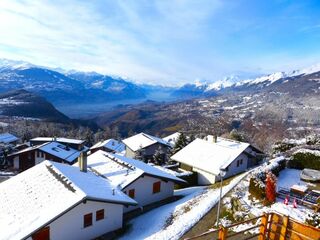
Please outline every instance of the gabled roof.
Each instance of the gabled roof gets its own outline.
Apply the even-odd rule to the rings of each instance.
[[[37,165],[0,184],[0,219],[1,239],[22,239],[49,223],[54,219],[83,201],[88,200],[108,202],[123,204],[135,205],[136,202],[120,191],[112,186],[109,181],[89,171],[86,173],[80,171],[79,168],[63,164],[47,161],[45,161]]]
[[[167,142],[172,146],[174,146],[176,142],[181,134],[182,133],[176,132],[168,136],[163,138],[163,140]]]
[[[85,140],[73,139],[66,138],[62,138],[58,137],[60,138],[48,137],[37,137],[32,139],[29,141],[33,141],[48,142],[55,141],[68,144],[68,143],[71,144],[82,144],[86,141]]]
[[[49,142],[49,143],[41,145],[39,148],[39,150],[43,150],[42,151],[57,157],[66,161],[70,163],[73,163],[80,155],[81,151],[66,146],[60,143],[56,142]]]
[[[141,161],[130,158],[125,157],[121,155],[109,153],[100,150],[88,156],[88,168],[89,168],[98,173],[109,179],[114,184],[121,187],[123,189],[138,178],[144,174],[146,174],[157,178],[161,178],[172,181],[177,182],[183,183],[183,180],[170,174],[166,172],[156,168]]]
[[[225,168],[229,166],[236,158],[250,146],[250,144],[221,138],[217,138],[217,142],[216,143],[200,139],[196,139],[171,157],[175,161],[186,164],[211,173],[215,175],[218,175],[220,171],[220,168]]]
[[[132,150],[135,151],[145,148],[156,143],[159,143],[168,146],[172,147],[171,146],[168,142],[160,138],[143,133],[139,133],[131,137],[124,139],[122,142]]]
[[[118,141],[114,139],[109,139],[107,140],[101,141],[92,146],[90,149],[94,149],[98,148],[103,147],[107,148],[116,152],[123,152],[125,149],[125,145],[120,141]]]
[[[63,160],[67,162],[72,163],[80,156],[81,151],[66,146],[61,143],[55,142],[47,142],[40,145],[34,146],[29,147],[13,153],[8,156],[14,156],[24,152],[32,151],[33,150],[38,149],[46,153],[50,154]]]
[[[1,134],[0,135],[0,143],[4,143],[5,144],[13,142],[19,140],[19,138],[9,133],[3,133]]]

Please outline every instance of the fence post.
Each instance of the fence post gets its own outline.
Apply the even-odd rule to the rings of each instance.
[[[222,226],[219,228],[219,240],[226,240],[227,238],[227,233],[228,229]]]
[[[281,229],[280,236],[279,240],[285,240],[286,238],[287,229],[289,217],[287,216],[283,216],[283,221]]]
[[[260,234],[258,240],[264,240],[266,239],[266,235],[268,220],[268,216],[265,212],[262,217],[261,215],[261,221],[260,232],[259,230]]]

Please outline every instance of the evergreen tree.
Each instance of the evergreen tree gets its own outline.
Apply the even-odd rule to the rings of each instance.
[[[174,154],[181,150],[183,148],[189,143],[186,137],[183,133],[181,133],[178,138],[172,150],[172,154]]]
[[[155,164],[159,165],[163,165],[165,162],[165,154],[161,146],[159,146],[157,150],[156,150],[154,155],[153,156],[152,162]]]

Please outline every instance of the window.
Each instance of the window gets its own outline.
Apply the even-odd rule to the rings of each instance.
[[[135,189],[130,189],[129,192],[129,197],[134,199],[135,197]]]
[[[159,181],[154,183],[153,184],[153,194],[158,193],[160,192],[161,188],[161,182]]]
[[[243,159],[240,159],[240,165],[244,164],[243,163]]]
[[[104,209],[103,209],[96,211],[96,221],[103,220],[104,218]]]
[[[239,160],[237,160],[237,167],[239,167]]]
[[[91,213],[84,215],[84,222],[83,226],[84,228],[88,227],[92,225],[92,213]]]
[[[50,240],[50,228],[49,226],[44,228],[43,228],[38,231],[32,235],[32,240]]]
[[[37,157],[40,157],[40,152],[38,151],[36,151],[37,155]]]

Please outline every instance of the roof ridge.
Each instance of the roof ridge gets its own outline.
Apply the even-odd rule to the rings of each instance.
[[[76,192],[76,189],[72,186],[73,182],[64,175],[61,172],[60,174],[56,171],[54,170],[53,165],[45,165],[48,171],[61,183],[70,191],[72,192]]]
[[[127,163],[119,158],[117,158],[117,157],[113,155],[112,158],[109,154],[105,153],[107,154],[103,154],[111,160],[124,167],[129,169],[130,170],[135,170],[138,168],[135,166],[130,165],[132,164]]]
[[[64,164],[60,163],[56,163],[56,162],[54,163],[48,160],[45,161],[48,162],[54,169],[55,170],[51,169],[57,173],[55,174],[60,173],[60,177],[61,175],[63,176],[71,182],[68,184],[66,185],[68,185],[72,188],[71,184],[74,186],[72,187],[76,190],[74,192],[78,191],[77,190],[81,193],[82,193],[83,196],[87,197],[87,193],[84,192],[75,182],[70,179],[58,169],[55,165],[56,164],[60,164],[66,167],[75,168],[74,166]],[[83,173],[80,171],[79,169],[79,173]],[[64,183],[60,181],[63,185]],[[46,164],[45,164],[46,166],[48,165]]]

